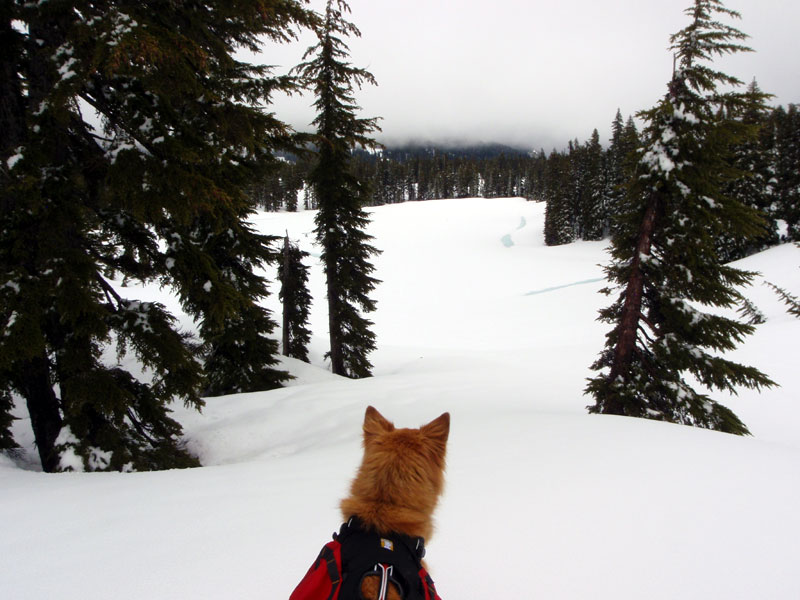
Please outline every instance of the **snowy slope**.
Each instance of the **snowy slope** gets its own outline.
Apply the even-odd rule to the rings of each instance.
[[[443,598],[453,600],[506,597],[564,599],[800,599],[795,559],[800,553],[800,408],[796,345],[800,322],[790,317],[769,289],[757,282],[749,294],[769,319],[735,355],[762,369],[783,386],[759,395],[748,390],[727,401],[756,435],[745,438],[646,421],[587,415],[582,390],[592,362],[601,348],[606,327],[595,322],[597,310],[609,300],[600,294],[604,244],[584,242],[551,249],[542,245],[543,205],[506,199],[415,203],[375,208],[371,232],[383,253],[377,260],[379,311],[373,315],[380,348],[373,357],[376,377],[359,381],[342,380],[324,370],[326,320],[323,280],[317,259],[313,259],[312,365],[286,361],[297,378],[289,387],[271,392],[210,399],[202,415],[175,407],[189,443],[207,466],[196,470],[133,474],[40,474],[0,457],[0,597],[20,599],[286,599],[340,520],[337,506],[360,459],[360,424],[365,406],[372,403],[401,426],[416,426],[448,410],[452,415],[446,494],[438,512],[438,532],[429,545],[428,562]],[[785,245],[741,262],[792,293],[800,294],[800,249]],[[257,215],[256,222],[264,232],[281,235],[285,230],[312,254],[313,212]],[[164,299],[161,291],[151,288],[141,293]],[[20,422],[20,437],[31,439]]]

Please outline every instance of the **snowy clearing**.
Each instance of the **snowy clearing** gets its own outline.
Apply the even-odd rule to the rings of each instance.
[[[206,467],[192,470],[128,474],[42,474],[0,456],[0,553],[0,597],[16,599],[286,599],[340,521],[337,506],[360,459],[360,431],[364,408],[371,403],[400,426],[417,426],[448,410],[452,416],[446,493],[438,512],[438,531],[428,545],[428,564],[442,598],[454,600],[502,597],[611,600],[800,598],[796,564],[800,549],[800,409],[797,343],[800,328],[771,290],[757,281],[748,294],[768,319],[735,357],[762,370],[783,386],[761,394],[749,390],[724,401],[755,434],[746,438],[649,421],[588,415],[582,390],[592,362],[602,348],[606,327],[596,322],[597,310],[611,301],[596,292],[604,286],[605,243],[583,242],[549,249],[542,244],[544,205],[513,199],[467,199],[393,205],[372,210],[374,245],[384,252],[376,261],[378,311],[373,316],[380,349],[373,355],[374,379],[346,381],[325,371],[327,320],[319,250],[312,245],[313,213],[259,213],[254,222],[265,234],[288,235],[312,254],[312,365],[285,360],[297,380],[282,390],[209,399],[202,415],[175,408],[188,442]],[[740,262],[795,295],[800,294],[800,250],[787,244]],[[142,301],[158,300],[175,309],[176,303],[155,287],[127,295]],[[30,443],[29,423],[22,419],[16,426],[17,439]],[[279,315],[276,285],[268,305]]]

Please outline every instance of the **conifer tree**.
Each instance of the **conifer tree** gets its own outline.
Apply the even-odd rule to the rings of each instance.
[[[567,156],[569,163],[567,186],[565,190],[568,201],[573,239],[583,239],[582,226],[584,222],[583,214],[587,165],[587,158],[584,146],[576,138],[568,142]]]
[[[17,447],[11,431],[11,426],[14,420],[11,413],[13,406],[11,395],[5,392],[0,392],[0,451],[11,449]]]
[[[728,114],[729,118],[736,119],[746,126],[752,128],[753,134],[744,141],[734,146],[731,158],[734,168],[740,172],[741,176],[731,180],[725,187],[725,192],[733,198],[755,209],[763,218],[764,228],[760,235],[745,239],[735,237],[724,231],[718,241],[720,259],[727,262],[748,256],[778,242],[777,224],[774,215],[773,173],[774,169],[774,155],[771,140],[761,133],[766,128],[769,113],[764,103],[769,96],[763,93],[754,79],[743,96],[744,102],[739,114]]]
[[[623,211],[623,206],[628,186],[632,180],[638,162],[636,153],[640,145],[639,133],[633,117],[629,116],[626,121],[620,137],[616,142],[617,146],[614,152],[618,170],[611,176],[615,177],[613,184],[609,183],[610,196],[608,208],[609,218],[609,229],[612,236],[617,232],[617,223]]]
[[[631,147],[625,144],[625,123],[619,108],[612,123],[612,135],[607,153],[606,168],[606,173],[608,204],[609,232],[614,230],[613,224],[625,193],[624,186],[630,178],[630,173],[628,168],[629,162],[628,156],[633,152],[638,144]]]
[[[795,104],[790,104],[787,109],[779,106],[774,113],[775,129],[775,146],[776,158],[775,173],[776,217],[786,222],[787,240],[800,241],[800,167],[800,107]]]
[[[583,149],[585,167],[581,177],[583,177],[581,203],[581,223],[579,228],[581,232],[581,238],[585,240],[601,240],[607,232],[608,203],[604,173],[603,156],[603,151],[599,141],[599,133],[595,128],[591,137]]]
[[[775,384],[756,368],[739,365],[716,354],[732,350],[754,327],[701,309],[705,307],[735,307],[742,298],[737,288],[749,283],[754,274],[721,264],[715,241],[723,229],[744,237],[758,234],[761,222],[755,210],[723,194],[724,185],[737,174],[728,160],[731,147],[751,130],[725,117],[725,111],[745,104],[742,93],[721,91],[720,87],[739,84],[738,79],[717,71],[705,64],[716,56],[748,50],[740,43],[746,36],[738,30],[713,19],[715,14],[735,18],[740,14],[725,8],[719,0],[697,0],[685,11],[692,21],[670,39],[678,63],[664,99],[654,108],[641,115],[646,120],[645,141],[627,199],[627,211],[612,244],[613,263],[606,269],[609,279],[619,292],[618,300],[600,313],[600,319],[615,326],[607,336],[606,348],[592,368],[601,372],[586,387],[596,400],[590,412],[650,418],[746,435],[749,431],[733,412],[691,387],[684,375],[692,375],[704,388],[735,392],[736,386],[758,388]]]
[[[573,221],[574,217],[569,195],[571,169],[569,158],[563,154],[553,150],[548,158],[545,176],[546,180],[545,189],[546,202],[544,232],[545,244],[549,246],[567,244],[575,240]]]
[[[620,146],[625,126],[621,110],[618,108],[612,123],[612,137],[611,137],[609,149],[618,152],[619,146]],[[616,157],[611,162],[616,164],[620,162],[620,158]]]
[[[232,3],[213,0],[195,4],[124,0],[101,2],[4,2],[0,18],[2,88],[0,92],[0,179],[0,367],[0,397],[14,390],[26,402],[44,471],[69,469],[116,470],[163,468],[197,464],[180,445],[181,426],[169,415],[174,399],[199,409],[204,385],[220,390],[275,384],[286,375],[269,369],[278,345],[267,337],[274,324],[257,302],[266,294],[266,282],[252,271],[271,257],[266,238],[255,233],[244,223],[252,208],[244,188],[274,164],[274,150],[291,144],[286,126],[260,108],[273,90],[290,87],[288,79],[271,77],[267,69],[242,63],[232,56],[237,47],[258,51],[263,36],[279,41],[292,37],[296,26],[311,21],[306,9],[293,0],[260,0]],[[161,304],[124,297],[114,278],[161,283],[174,289],[186,311],[200,322],[200,350],[178,328],[176,319]],[[118,353],[133,352],[148,373],[144,382],[108,358],[116,343]]]
[[[370,376],[372,367],[367,355],[375,349],[375,335],[371,330],[372,323],[363,315],[376,309],[375,301],[368,296],[379,282],[372,275],[375,266],[369,260],[379,252],[370,243],[372,239],[365,231],[370,219],[363,207],[368,201],[367,187],[352,173],[351,156],[356,147],[375,148],[380,147],[369,135],[379,129],[375,118],[357,118],[358,107],[354,98],[355,87],[361,87],[364,83],[375,84],[374,77],[368,72],[346,62],[349,50],[342,38],[352,35],[360,36],[359,29],[343,17],[350,7],[342,0],[328,0],[324,17],[317,28],[318,43],[307,51],[304,58],[309,60],[298,67],[299,72],[315,91],[317,115],[313,123],[317,128],[318,161],[310,175],[317,197],[319,209],[316,218],[316,238],[322,249],[322,259],[327,280],[330,347],[329,355],[333,373],[353,378]]]
[[[309,363],[308,349],[311,333],[307,326],[312,298],[307,286],[309,267],[304,264],[303,260],[308,257],[308,253],[303,251],[295,244],[291,242],[287,233],[284,241],[283,254],[278,271],[278,276],[281,286],[279,296],[283,304],[283,342],[282,346],[283,354]]]

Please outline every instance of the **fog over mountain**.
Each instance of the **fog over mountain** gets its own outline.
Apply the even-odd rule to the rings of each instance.
[[[596,127],[603,143],[610,137],[610,126],[618,107],[626,117],[654,105],[664,93],[674,65],[668,37],[688,24],[684,9],[692,3],[687,0],[603,0],[577,0],[563,4],[533,0],[498,0],[490,5],[469,0],[454,4],[437,0],[407,0],[399,5],[375,0],[351,0],[351,19],[360,29],[363,37],[350,39],[353,65],[370,69],[378,81],[378,87],[365,87],[356,97],[366,116],[382,116],[380,140],[393,146],[410,142],[455,145],[462,143],[495,142],[523,148],[563,148],[571,138],[587,139]],[[762,90],[774,94],[773,104],[800,103],[800,45],[795,29],[800,20],[800,4],[792,0],[730,0],[724,6],[740,12],[743,18],[729,23],[752,37],[747,42],[756,52],[715,60],[715,66],[747,83],[756,77]],[[310,98],[277,98],[272,110],[299,130],[307,129],[313,115]],[[297,43],[274,47],[269,45],[259,60],[283,70],[297,63],[313,38],[306,34]],[[312,0],[311,6],[324,10],[323,0]]]

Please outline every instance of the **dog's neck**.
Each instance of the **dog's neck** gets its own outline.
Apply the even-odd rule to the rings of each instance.
[[[412,537],[420,537],[428,541],[433,533],[433,526],[430,514],[409,508],[386,503],[371,501],[363,501],[351,496],[340,503],[343,519],[347,520],[350,516],[356,516],[366,528],[381,534],[399,533]]]

